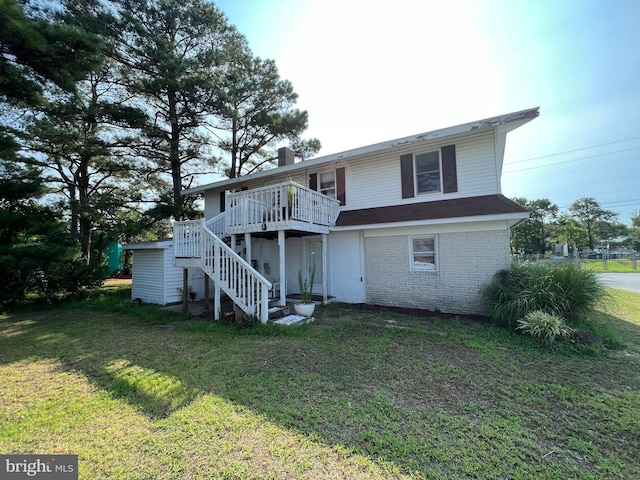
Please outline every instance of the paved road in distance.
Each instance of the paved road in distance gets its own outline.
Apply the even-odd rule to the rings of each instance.
[[[598,276],[606,286],[640,293],[640,273],[599,273]]]

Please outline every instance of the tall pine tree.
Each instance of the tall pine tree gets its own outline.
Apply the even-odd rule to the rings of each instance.
[[[152,121],[146,133],[147,143],[141,154],[155,164],[157,171],[169,175],[171,190],[165,198],[169,208],[161,209],[165,214],[170,212],[174,218],[180,219],[193,215],[185,206],[182,189],[192,186],[196,175],[205,172],[215,160],[211,150],[210,139],[204,134],[203,127],[214,112],[212,107],[216,102],[220,71],[228,60],[228,44],[240,34],[227,23],[226,17],[210,2],[199,0],[185,2],[178,0],[148,1],[144,0],[111,0],[109,10],[96,13],[108,24],[112,33],[107,54],[121,66],[121,81],[142,106]]]
[[[320,149],[320,143],[316,138],[302,143],[300,135],[308,126],[308,114],[293,107],[298,99],[290,81],[281,79],[274,61],[261,59],[253,56],[245,43],[244,39],[239,39],[233,47],[231,58],[225,69],[221,83],[217,108],[219,112],[218,120],[213,131],[220,140],[219,147],[231,156],[224,172],[231,178],[251,173],[270,166],[276,157],[275,147],[277,142],[288,139],[306,156]]]

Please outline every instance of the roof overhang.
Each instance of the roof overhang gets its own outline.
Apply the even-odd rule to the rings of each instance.
[[[454,225],[475,225],[500,223],[510,229],[528,218],[528,214],[517,216],[513,214],[499,214],[497,215],[488,215],[478,216],[458,217],[443,219],[384,223],[353,226],[335,227],[331,230],[337,232],[362,230],[367,231],[396,228],[407,229],[414,227],[436,227],[441,228]]]
[[[504,134],[521,126],[535,118],[539,115],[539,107],[537,107],[454,126],[431,131],[374,144],[281,167],[268,169],[253,174],[220,181],[184,190],[183,195],[196,194],[213,188],[228,187],[244,182],[248,179],[252,180],[290,173],[336,161],[360,156],[424,141],[444,139],[452,136],[484,130],[493,129],[498,134]]]
[[[354,210],[341,211],[336,223],[336,229],[386,228],[391,224],[398,226],[407,225],[432,225],[459,222],[505,220],[512,226],[529,217],[529,212],[522,206],[500,194],[423,202]]]
[[[162,239],[162,240],[142,242],[133,244],[127,244],[123,245],[123,250],[148,250],[167,249],[172,247],[173,243],[173,239]]]

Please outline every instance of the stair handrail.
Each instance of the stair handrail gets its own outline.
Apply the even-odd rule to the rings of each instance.
[[[220,238],[224,238],[226,234],[225,227],[225,221],[226,213],[222,212],[217,215],[204,222],[204,226],[210,230],[214,234]]]
[[[201,249],[200,266],[229,297],[247,314],[257,317],[262,323],[266,323],[268,319],[268,292],[273,287],[271,283],[206,226],[203,221],[201,225],[202,234],[200,235]]]

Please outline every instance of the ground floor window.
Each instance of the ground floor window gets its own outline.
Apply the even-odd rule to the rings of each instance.
[[[437,236],[417,236],[415,237],[410,237],[409,247],[410,249],[410,270],[415,271],[437,271],[438,264],[437,253]]]

